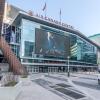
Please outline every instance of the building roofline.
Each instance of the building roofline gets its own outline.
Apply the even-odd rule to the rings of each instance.
[[[89,38],[94,37],[100,36],[100,33],[99,33],[97,34],[96,34],[89,36]]]
[[[58,25],[54,23],[47,20],[42,19],[35,16],[31,16],[27,13],[21,11],[21,12],[18,13],[18,14],[13,21],[12,24],[15,23],[19,22],[21,18],[28,19],[28,20],[36,22],[42,24],[52,27],[63,30],[64,31],[70,32],[77,35],[86,40],[90,43],[95,46],[100,50],[100,46],[99,46],[96,44],[94,42],[84,35],[79,31],[75,29],[71,28],[73,29],[65,27],[64,27],[60,25]]]

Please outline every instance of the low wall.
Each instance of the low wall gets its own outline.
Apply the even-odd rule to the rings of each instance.
[[[17,75],[13,75],[13,73],[5,73],[2,78],[0,82],[0,86],[4,86],[10,82],[15,81],[15,82],[19,82],[19,76]]]
[[[19,82],[18,84],[13,87],[0,87],[0,100],[16,100],[16,98],[21,92],[22,87],[21,89],[22,86],[22,82]]]

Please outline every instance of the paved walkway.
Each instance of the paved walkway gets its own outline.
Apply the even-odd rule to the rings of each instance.
[[[32,76],[27,79],[23,79],[21,83],[21,84],[18,89],[20,90],[20,92],[16,99],[13,100],[84,100],[82,99],[87,100],[100,100],[99,97],[100,99],[100,86],[98,86],[97,80],[91,79],[93,75],[93,74],[88,76],[87,74],[87,76],[84,74],[74,74],[70,76],[72,77],[68,78],[66,73],[60,73],[62,74],[56,73],[54,74],[38,74],[30,75]],[[1,97],[0,99],[1,100]]]
[[[88,74],[82,73],[84,74],[77,73],[79,74],[75,73],[77,74],[72,74],[72,76],[70,78],[74,84],[75,86],[76,84],[76,88],[77,87],[87,94],[88,95],[95,100],[100,100],[100,85],[98,85],[97,76],[98,75],[94,73]]]
[[[80,100],[83,100],[83,98],[86,100],[93,100],[89,98],[91,97],[85,96],[87,95],[81,92],[81,91],[77,89],[70,83],[69,82],[67,77],[63,77],[63,75],[55,74],[51,75],[47,76],[49,75],[35,75],[32,77],[31,77],[33,82],[28,82],[28,84],[27,84],[22,87],[22,91],[21,92],[18,96],[16,100],[76,100],[80,98]]]
[[[27,84],[27,86],[23,86],[22,92],[20,93],[16,100],[64,100],[64,99],[57,95],[51,92],[40,86],[33,82],[29,82],[31,83]]]

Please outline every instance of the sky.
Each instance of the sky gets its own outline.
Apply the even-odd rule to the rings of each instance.
[[[89,36],[99,33],[100,33],[100,0],[7,0],[9,3],[14,5],[26,11],[32,10],[34,13],[38,13],[44,15],[45,15],[45,14],[42,9],[43,9],[43,8],[45,4],[46,1],[47,7],[47,16],[54,19],[59,21],[60,20],[59,16],[60,8],[61,10],[61,16],[62,16],[61,18],[62,22],[63,22],[70,25],[74,26],[74,28],[78,30],[84,34],[84,35]]]

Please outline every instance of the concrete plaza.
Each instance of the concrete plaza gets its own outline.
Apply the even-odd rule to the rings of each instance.
[[[31,75],[26,79],[21,79],[20,82],[14,88],[10,87],[10,89],[4,88],[6,89],[0,89],[0,100],[99,100],[100,96],[100,86],[98,85],[97,78],[96,74],[73,73],[68,79],[67,74],[68,73],[44,73],[46,74],[41,73],[37,73],[32,75]]]

